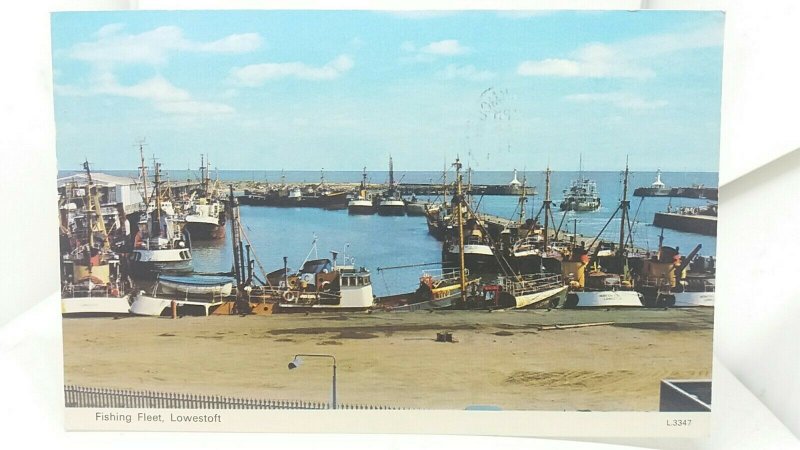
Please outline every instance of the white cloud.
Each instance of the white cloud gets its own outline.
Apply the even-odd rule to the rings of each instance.
[[[517,74],[524,76],[544,76],[598,78],[619,78],[642,79],[654,77],[656,73],[647,66],[648,62],[666,54],[687,50],[720,46],[722,42],[722,31],[721,24],[716,22],[680,32],[670,33],[642,37],[614,44],[592,43],[579,48],[566,58],[552,58],[523,61],[518,65]]]
[[[354,66],[354,60],[349,55],[341,55],[323,66],[315,67],[301,62],[269,63],[256,64],[232,69],[230,73],[230,81],[237,85],[254,87],[262,85],[267,81],[290,77],[306,80],[328,80],[337,78]]]
[[[88,89],[82,89],[71,86],[58,86],[55,91],[60,95],[85,96],[106,95],[131,98],[149,101],[156,110],[167,113],[185,115],[208,114],[215,115],[235,113],[235,109],[227,104],[195,100],[188,91],[178,88],[161,76],[156,76],[133,85],[120,85],[112,73],[107,71],[96,73],[93,78],[93,86]]]
[[[662,100],[647,100],[633,94],[622,92],[608,92],[606,93],[576,94],[570,95],[564,97],[567,101],[581,103],[597,103],[595,102],[610,104],[618,108],[633,110],[648,110],[660,108],[666,106],[669,102]]]
[[[96,65],[123,64],[135,64],[142,63],[156,65],[165,63],[171,53],[176,51],[215,53],[244,53],[252,51],[260,47],[262,43],[260,35],[256,33],[233,34],[212,42],[196,42],[185,38],[181,29],[175,26],[164,26],[137,34],[123,33],[124,27],[119,24],[110,24],[99,29],[95,34],[96,38],[94,41],[78,43],[69,51],[69,56],[75,59],[86,61]]]
[[[459,66],[454,64],[450,64],[444,69],[438,72],[437,75],[441,78],[450,80],[451,79],[463,79],[471,81],[484,81],[494,77],[496,73],[486,70],[480,70],[472,65]]]
[[[429,63],[435,61],[441,57],[445,57],[462,55],[471,52],[470,48],[460,44],[458,40],[452,39],[431,42],[421,47],[417,47],[412,41],[406,41],[401,44],[401,50],[411,55],[400,58],[400,62],[411,62],[409,63],[424,62]]]
[[[457,40],[449,39],[431,43],[421,48],[419,52],[435,55],[450,56],[463,54],[469,52],[469,48],[462,46]]]

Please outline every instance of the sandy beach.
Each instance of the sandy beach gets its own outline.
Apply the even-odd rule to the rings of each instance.
[[[661,379],[706,379],[711,377],[713,309],[663,310],[542,310],[490,312],[453,311],[400,313],[185,317],[177,319],[140,317],[63,319],[65,383],[72,385],[269,399],[330,401],[331,367],[327,359],[307,359],[299,369],[289,370],[287,365],[297,353],[332,353],[337,358],[339,403],[427,409],[462,409],[472,405],[491,405],[506,409],[543,410],[658,411]],[[554,330],[548,325],[613,322],[609,325]],[[436,342],[436,332],[452,331],[455,343]]]

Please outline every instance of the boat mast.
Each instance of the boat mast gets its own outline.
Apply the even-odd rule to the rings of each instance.
[[[87,215],[89,235],[89,242],[90,248],[94,246],[94,234],[95,228],[102,233],[104,239],[102,247],[106,249],[111,248],[108,239],[108,235],[102,213],[98,196],[96,192],[88,160],[85,160],[83,166],[86,172],[88,181],[87,188],[87,196],[85,208]],[[94,222],[92,220],[92,213],[99,219]]]
[[[360,196],[363,199],[367,199],[367,194],[366,190],[367,178],[366,168],[364,165],[362,175],[361,189]]]
[[[140,147],[139,145],[141,164],[140,168],[143,182],[143,199],[145,203],[145,212],[149,206],[148,192],[147,187],[147,167],[145,164],[145,158],[143,154],[143,142],[140,141]]]
[[[242,285],[243,281],[241,254],[241,241],[239,225],[239,217],[238,204],[234,194],[233,185],[230,185],[230,189],[228,205],[229,209],[229,215],[231,218],[231,235],[234,266],[234,274],[237,281],[237,288]],[[286,258],[284,258],[284,263],[286,266]],[[237,289],[237,294],[239,293],[239,289]]]
[[[459,256],[460,282],[460,296],[462,302],[466,302],[466,287],[465,266],[464,243],[464,237],[462,205],[464,202],[462,194],[462,176],[460,171],[461,165],[458,156],[454,165],[456,169],[456,190],[457,208],[456,212],[457,216],[458,228]]]
[[[155,199],[156,221],[158,228],[158,237],[161,237],[161,209],[160,186],[160,163],[154,161],[155,173],[155,178],[154,182],[155,184],[154,191]]]
[[[544,205],[544,231],[543,235],[544,239],[544,248],[545,252],[547,252],[549,237],[549,217],[551,214],[550,182],[551,169],[548,164],[546,171],[546,183]]]
[[[625,226],[627,218],[629,206],[629,201],[627,200],[628,180],[629,171],[627,157],[626,158],[626,165],[624,173],[623,186],[623,197],[620,205],[621,213],[621,219],[619,243],[619,256],[622,257],[624,253],[625,239]]]
[[[391,155],[390,154],[389,167],[389,192],[393,194],[394,190],[394,184],[393,167],[393,163]]]
[[[201,164],[200,168],[201,174],[201,187],[204,194],[205,194],[207,190],[206,183],[205,164],[204,160],[204,156],[205,155],[201,154]]]
[[[94,231],[94,227],[92,219],[92,196],[91,192],[92,188],[92,180],[89,168],[88,160],[86,160],[83,165],[88,177],[87,191],[86,195],[85,206],[87,222],[88,240],[87,238],[88,250],[88,255],[87,260],[89,273],[91,274],[92,263],[91,254],[94,241],[93,237]]]
[[[521,195],[520,193],[519,206],[520,210],[519,215],[519,223],[521,227],[524,224],[525,218],[525,204],[527,200],[526,193],[526,177],[523,177]],[[516,178],[516,168],[515,170],[515,180]]]

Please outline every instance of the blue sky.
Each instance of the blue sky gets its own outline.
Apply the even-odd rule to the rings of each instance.
[[[712,12],[625,11],[607,12],[482,12],[406,13],[355,11],[249,11],[163,12],[55,13],[52,20],[53,56],[58,163],[60,169],[76,169],[86,156],[98,169],[134,169],[138,164],[137,142],[146,139],[148,155],[155,154],[166,168],[197,167],[200,153],[209,153],[213,165],[221,169],[286,170],[386,170],[390,153],[398,170],[437,170],[458,154],[476,170],[543,169],[548,163],[556,170],[576,170],[580,153],[586,170],[620,170],[628,155],[633,170],[714,171],[718,170],[723,14]]]

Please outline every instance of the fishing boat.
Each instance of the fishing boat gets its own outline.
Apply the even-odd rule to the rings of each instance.
[[[715,296],[715,263],[713,257],[706,258],[698,255],[702,245],[698,244],[687,257],[681,257],[677,248],[660,245],[657,254],[642,258],[638,272],[637,289],[644,297],[645,305],[651,307],[695,307],[700,306],[713,307]]]
[[[461,273],[460,269],[441,269],[439,270],[426,270],[421,274],[417,290],[411,293],[384,297],[379,300],[382,308],[389,311],[410,311],[444,309],[452,307],[462,295]],[[467,290],[472,289],[480,282],[480,278],[469,278],[469,271],[464,269],[464,286]]]
[[[497,270],[498,266],[497,257],[487,233],[477,218],[471,217],[462,224],[463,244],[460,244],[458,234],[452,225],[443,246],[443,262],[448,265],[457,265],[461,254],[463,254],[465,267],[469,270],[478,273],[489,273]]]
[[[169,297],[160,297],[157,293],[148,294],[140,289],[132,298],[130,309],[131,314],[143,316],[151,316],[156,317],[170,315],[174,306],[176,315],[203,315],[208,316],[217,308],[225,303],[225,298],[221,296],[215,296],[211,295],[207,298],[190,297],[185,295],[181,296]]]
[[[140,215],[139,226],[134,238],[133,249],[128,255],[128,263],[132,275],[141,278],[156,278],[159,273],[186,273],[191,272],[193,267],[190,247],[190,241],[185,238],[175,215],[170,214],[171,204],[162,200],[160,173],[160,163],[155,163],[155,181],[152,196],[153,200],[148,202],[149,207]],[[142,156],[142,177],[146,193],[147,170]]]
[[[406,206],[401,196],[394,179],[393,168],[393,162],[390,155],[389,162],[389,184],[388,189],[381,194],[381,197],[378,202],[378,214],[385,216],[401,216],[406,214]]]
[[[212,184],[208,172],[208,168],[201,154],[201,187],[199,192],[193,192],[186,206],[187,211],[183,217],[183,230],[194,240],[203,240],[220,239],[225,237],[225,213],[216,191],[216,183]]]
[[[300,202],[302,198],[302,191],[299,186],[286,184],[286,176],[282,173],[281,178],[281,183],[276,185],[269,185],[268,183],[263,192],[256,192],[245,190],[243,195],[238,197],[238,201],[241,205],[258,206],[293,207],[301,206]]]
[[[376,210],[372,198],[367,189],[367,178],[366,167],[364,167],[361,182],[358,190],[353,197],[348,202],[348,213],[355,215],[370,215],[374,214]]]
[[[569,246],[550,237],[550,220],[552,216],[552,201],[550,195],[550,167],[546,171],[545,197],[541,206],[535,217],[529,220],[525,220],[525,203],[527,199],[525,195],[520,195],[518,207],[520,214],[515,228],[517,239],[508,245],[507,255],[514,270],[517,274],[548,273],[561,273],[561,267],[560,263],[565,253],[569,251]],[[539,219],[542,215],[545,223],[540,226]],[[514,234],[510,233],[505,234],[510,237]]]
[[[430,206],[426,211],[425,218],[426,216],[426,222],[429,233],[436,239],[444,242],[447,230],[447,224],[449,221],[449,217],[447,209],[441,206]]]
[[[582,167],[582,157],[578,178],[572,182],[569,188],[564,190],[564,197],[559,206],[562,211],[574,211],[579,212],[594,211],[600,208],[601,204],[596,182],[583,176]]]
[[[457,159],[455,164],[457,177],[456,186],[456,193],[452,200],[453,213],[449,220],[442,249],[442,260],[445,265],[463,267],[476,274],[495,273],[500,269],[504,269],[500,259],[503,255],[498,255],[495,251],[494,245],[488,231],[479,217],[471,208],[462,188],[461,162]]]
[[[502,276],[490,283],[481,285],[477,291],[468,296],[463,304],[458,301],[454,306],[458,309],[490,309],[549,308],[554,308],[563,303],[567,287],[564,283],[560,274],[544,273]]]
[[[666,197],[671,195],[672,189],[667,187],[661,180],[661,171],[662,170],[658,169],[655,181],[648,187],[640,187],[635,189],[633,195],[637,197]]]
[[[167,294],[176,294],[192,296],[227,296],[231,294],[234,282],[231,277],[219,276],[197,275],[179,276],[159,275],[158,280],[158,286]]]
[[[417,199],[415,195],[412,195],[411,199],[405,202],[406,214],[409,216],[425,216],[428,210],[428,208],[432,206],[429,202],[422,201]]]
[[[252,291],[250,295],[266,300],[275,302],[275,312],[284,312],[365,311],[373,307],[374,301],[370,272],[365,267],[356,267],[352,258],[348,260],[345,256],[345,264],[341,265],[337,264],[337,252],[332,252],[332,259],[323,258],[305,261],[299,272],[288,277],[285,286],[271,287]]]
[[[83,217],[85,221],[73,227],[62,228],[68,243],[61,260],[62,277],[61,304],[62,316],[117,316],[129,313],[129,298],[125,291],[127,286],[120,268],[119,256],[110,249],[109,239],[99,200],[99,196],[95,188],[88,161],[83,164],[87,174],[88,183],[81,191],[86,195],[83,199]]]
[[[619,241],[614,253],[605,257],[600,257],[599,253],[604,247],[597,239],[582,251],[577,248],[572,251],[569,259],[562,261],[562,273],[569,286],[565,302],[559,307],[568,308],[599,307],[642,307],[644,300],[643,295],[634,289],[634,280],[628,266],[627,249],[630,232],[628,218],[629,201],[627,199],[629,171],[627,165],[624,172],[623,197],[617,209],[608,220],[606,227],[620,211],[620,234]],[[590,255],[587,250],[591,248],[594,252]]]
[[[302,193],[298,206],[322,208],[327,209],[342,209],[347,207],[348,199],[348,192],[344,191],[335,191],[329,188],[325,182],[324,173],[321,171],[320,183],[316,186],[307,186]]]

